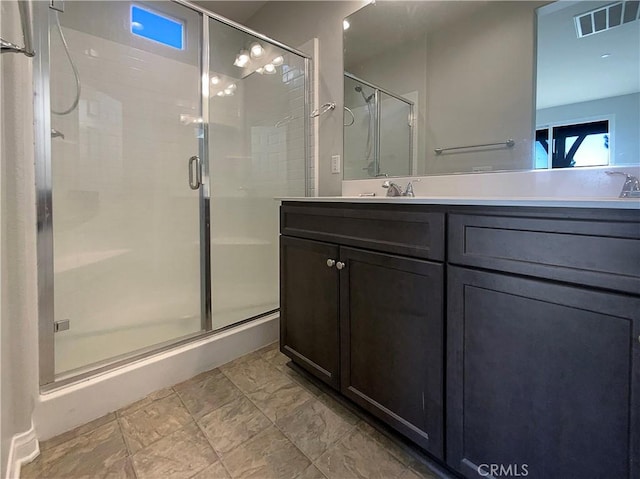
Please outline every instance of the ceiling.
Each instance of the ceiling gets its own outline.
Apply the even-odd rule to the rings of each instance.
[[[537,106],[538,109],[633,93],[640,91],[640,21],[631,22],[587,37],[578,38],[574,24],[574,16],[611,3],[611,1],[594,2],[590,1],[567,1],[553,4],[540,10],[538,22]],[[610,54],[605,59],[601,56],[605,54]]]
[[[611,0],[601,1],[578,0],[554,2],[538,10],[537,105],[538,109],[640,92],[640,21],[629,23],[606,31],[582,38],[577,38],[573,16],[613,3]],[[345,69],[350,72],[350,67],[408,42],[425,41],[425,32],[448,27],[449,22],[458,18],[471,15],[489,2],[483,1],[380,1],[361,9],[349,17],[350,27],[345,33]],[[611,54],[606,58],[601,57],[605,54]]]
[[[197,0],[192,3],[197,4],[208,10],[235,22],[243,24],[257,12],[261,8],[267,3],[267,0],[261,1],[240,0],[230,1],[211,1]]]

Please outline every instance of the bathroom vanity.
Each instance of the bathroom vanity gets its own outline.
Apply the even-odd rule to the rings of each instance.
[[[281,208],[281,351],[299,365],[384,422],[464,477],[487,477],[480,465],[510,465],[534,478],[603,477],[640,478],[640,209],[631,202],[578,202],[566,208],[549,201],[496,202],[471,200],[310,198],[283,201]]]

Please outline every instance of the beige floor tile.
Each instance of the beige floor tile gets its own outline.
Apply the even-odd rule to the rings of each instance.
[[[278,420],[276,424],[291,441],[305,454],[314,461],[331,446],[346,435],[355,426],[317,399],[313,398]]]
[[[290,358],[280,352],[278,345],[275,342],[275,347],[268,349],[262,353],[262,358],[276,367],[276,368],[281,369],[290,361]]]
[[[116,474],[119,465],[127,457],[127,450],[117,422],[112,421],[89,432],[71,439],[59,445],[44,451],[36,460],[22,468],[20,476],[24,479],[36,478],[57,479],[66,479],[87,476],[99,478],[110,477],[127,477],[126,475]]]
[[[399,478],[408,469],[396,459],[381,445],[370,436],[356,427],[351,433],[321,456],[314,464],[330,479],[349,479],[353,478],[370,479],[386,479]]]
[[[215,451],[222,456],[271,425],[271,421],[250,401],[243,396],[202,417],[198,422]]]
[[[292,479],[309,466],[310,462],[276,427],[272,426],[235,449],[230,453],[222,458],[224,464],[234,478],[242,479],[246,478],[263,479]]]
[[[262,358],[258,357],[249,361],[233,364],[225,365],[220,368],[225,375],[241,390],[246,394],[256,390],[268,384],[279,382],[283,384],[287,383],[287,379],[279,370]]]
[[[242,392],[224,375],[216,369],[199,376],[200,380],[196,381],[190,380],[175,387],[176,391],[189,411],[196,419],[242,396]]]
[[[304,470],[301,474],[296,477],[296,479],[326,479],[326,476],[316,467],[312,464]]]
[[[420,473],[415,470],[411,468],[407,468],[407,469],[403,474],[400,479],[437,479],[439,476],[434,473],[424,471],[424,472]]]
[[[152,402],[144,407],[119,419],[123,433],[131,455],[176,431],[193,420],[177,395],[172,395]]]
[[[132,456],[133,465],[138,479],[185,479],[190,478],[209,466],[217,462],[218,458],[206,439],[195,423],[192,423],[138,452]]]
[[[391,439],[366,422],[362,421],[357,425],[361,430],[370,436],[384,447],[397,459],[404,465],[409,466],[416,460],[408,451],[395,441]]]
[[[231,479],[231,477],[223,465],[220,461],[218,461],[194,476],[192,479]]]
[[[383,446],[391,454],[403,464],[409,467],[420,477],[429,478],[429,479],[438,477],[436,473],[431,470],[426,464],[424,459],[421,459],[421,454],[415,450],[411,450],[410,446],[403,444],[398,440],[394,440],[385,434],[364,421],[362,421],[357,425],[362,431],[368,434]]]
[[[127,406],[117,411],[117,415],[121,417],[137,411],[149,405],[154,401],[170,396],[174,391],[170,388],[165,388],[154,392],[150,394],[146,397]]]
[[[39,443],[40,451],[45,451],[61,444],[75,437],[82,435],[112,421],[114,421],[116,417],[115,413],[110,413],[95,420],[80,426],[72,430],[66,432],[48,440]]]
[[[299,384],[311,394],[315,396],[319,396],[323,394],[322,390],[318,387],[311,381],[302,374],[287,365],[283,365],[280,369],[283,374],[288,378]]]
[[[288,414],[294,409],[314,397],[309,392],[293,381],[288,381],[285,383],[279,381],[268,384],[246,395],[269,419],[275,422],[280,418]]]
[[[318,396],[318,400],[328,407],[328,408],[347,422],[354,425],[359,424],[361,421],[359,417],[351,410],[335,399],[329,394],[325,393]]]
[[[130,456],[104,469],[93,471],[89,474],[73,476],[73,479],[136,479],[136,477]]]

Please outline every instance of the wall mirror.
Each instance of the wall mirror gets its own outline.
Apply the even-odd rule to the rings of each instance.
[[[640,41],[639,1],[601,2],[581,1],[577,2],[561,1],[544,6],[538,10],[535,168],[553,168],[637,164],[640,159],[639,139],[640,131]]]
[[[344,124],[344,179],[360,179],[384,176],[429,175],[633,163],[638,163],[638,120],[640,83],[638,1],[607,2],[571,1],[556,2],[524,1],[452,1],[381,1],[369,4],[345,19],[344,42],[345,99]],[[620,24],[602,26],[600,10],[605,7],[607,20],[619,13]],[[590,32],[583,16],[588,13],[591,23]],[[585,34],[579,33],[583,21]]]

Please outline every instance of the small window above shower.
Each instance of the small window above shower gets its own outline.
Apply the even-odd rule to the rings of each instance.
[[[183,50],[184,40],[184,23],[178,20],[139,6],[132,5],[131,10],[131,18],[130,29],[133,34],[176,49]]]

